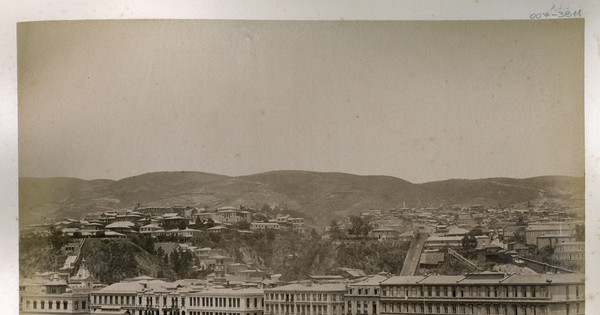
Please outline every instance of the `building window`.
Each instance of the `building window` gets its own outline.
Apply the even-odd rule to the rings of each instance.
[[[79,308],[79,301],[75,301],[74,304],[74,310],[78,310]]]
[[[82,301],[82,309],[84,309],[85,311],[86,307],[86,302],[84,301]]]
[[[61,309],[60,308],[60,302],[58,301],[57,300],[55,304],[57,305],[55,305],[57,310]]]
[[[45,309],[45,301],[41,301],[40,305],[41,303],[41,309]]]
[[[48,304],[48,309],[52,309],[52,305],[53,305],[52,301],[49,301]]]
[[[33,308],[36,309],[37,309],[37,301],[33,301]]]
[[[67,301],[63,301],[63,309],[66,310],[68,309],[68,302]]]

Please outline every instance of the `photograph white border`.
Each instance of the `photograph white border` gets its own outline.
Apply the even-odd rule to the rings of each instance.
[[[464,1],[424,0],[340,0],[322,1],[232,0],[185,0],[171,1],[149,0],[38,0],[16,1],[2,0],[0,14],[1,31],[0,50],[0,179],[0,198],[3,210],[0,219],[0,236],[4,255],[0,255],[0,306],[5,314],[18,314],[18,193],[17,64],[16,23],[28,21],[106,19],[232,19],[255,20],[529,20],[532,14],[549,11],[552,6],[568,7],[572,10],[580,10],[585,21],[585,70],[586,218],[586,314],[592,314],[599,306],[600,267],[595,264],[600,235],[600,213],[596,210],[600,205],[599,173],[600,155],[600,10],[600,1],[501,1],[479,0]]]

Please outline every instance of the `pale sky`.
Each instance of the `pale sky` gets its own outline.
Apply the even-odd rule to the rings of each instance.
[[[584,175],[583,86],[583,22],[579,20],[519,21],[501,22],[297,22],[148,20],[144,21],[96,21],[23,23],[18,26],[19,98],[19,176],[47,177],[56,176],[117,179],[154,171],[201,171],[235,176],[282,169],[343,172],[364,175],[391,175],[417,183],[451,178],[526,177],[545,175]]]

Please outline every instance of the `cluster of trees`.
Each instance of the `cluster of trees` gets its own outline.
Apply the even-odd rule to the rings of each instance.
[[[178,278],[196,278],[195,270],[192,268],[195,264],[195,255],[187,251],[182,251],[176,248],[169,256],[165,253],[163,258],[165,263],[170,265]]]
[[[352,215],[349,219],[350,225],[345,232],[336,220],[332,221],[329,227],[329,234],[332,239],[341,239],[345,238],[349,235],[353,235],[355,237],[367,237],[372,230],[373,230],[373,226],[369,218],[365,217],[357,216]]]
[[[476,236],[484,235],[484,234],[481,228],[476,227],[470,231],[463,237],[462,242],[462,246],[464,249],[471,250],[476,248],[477,246],[477,241]]]
[[[37,235],[24,235],[19,238],[19,272],[22,277],[29,277],[35,272],[39,271],[56,270],[62,266],[67,255],[59,250],[70,241],[69,236],[63,236],[59,229],[47,236]]]
[[[335,255],[336,265],[361,269],[368,273],[378,273],[383,271],[397,274],[401,271],[404,260],[410,244],[406,242],[390,242],[346,242],[339,244],[336,248]]]
[[[154,244],[155,242],[153,238],[151,236],[147,235],[138,235],[140,234],[130,237],[131,241],[146,251],[151,254],[155,254],[155,248]]]
[[[70,241],[70,237],[66,235],[63,234],[61,230],[57,229],[53,226],[51,226],[50,229],[50,233],[46,239],[47,243],[52,246],[53,250],[59,250]]]

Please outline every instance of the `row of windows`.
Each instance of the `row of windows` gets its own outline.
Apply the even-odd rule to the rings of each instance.
[[[134,297],[136,296],[124,296],[102,295],[92,295],[93,304],[114,305],[130,305],[135,306],[137,300],[137,305],[142,305],[142,302],[145,301],[145,305],[159,305],[159,296],[148,296],[144,297],[140,296]],[[176,297],[171,297],[163,296],[162,305],[168,305],[169,300],[173,306],[177,306],[179,302],[180,298]],[[185,300],[181,297],[181,305],[185,307]]]
[[[301,301],[328,301],[328,298],[331,297],[331,301],[335,301],[342,300],[342,295],[340,294],[298,294],[280,293],[282,294],[276,293],[265,294],[268,300],[273,300],[286,301],[293,302],[294,300]]]
[[[369,292],[373,292],[374,295],[378,295],[379,291],[378,292],[378,288],[374,288],[372,291],[368,288],[349,288],[349,294],[353,294],[356,293],[359,295],[363,295],[361,294],[368,295],[371,293]]]
[[[133,296],[110,296],[92,295],[93,303],[94,304],[115,305],[113,304],[128,305],[135,305],[135,297]],[[139,303],[137,304],[141,304],[141,295],[139,298]]]
[[[319,315],[328,314],[328,310],[330,310],[335,314],[339,310],[344,311],[344,307],[342,303],[338,309],[338,305],[331,305],[331,309],[326,305],[308,305],[292,305],[266,304],[266,311],[272,314],[289,314],[294,313],[298,314],[315,315]]]
[[[348,307],[348,313],[352,313],[353,308],[353,304],[357,305],[355,309],[357,314],[359,313],[376,314],[377,314],[377,302],[372,302],[372,308],[369,308],[369,303],[365,301],[363,302],[358,301],[354,303],[351,301],[347,301]]]
[[[409,297],[413,296],[428,297],[476,297],[545,297],[549,294],[546,288],[539,288],[535,286],[497,286],[491,287],[453,286],[401,286],[388,289],[383,287],[382,292],[382,296],[401,297]],[[580,288],[577,287],[578,293]]]
[[[46,301],[42,300],[42,301],[33,300],[29,300],[29,299],[25,301],[25,309],[34,309],[47,310],[45,309],[52,310],[69,310],[69,301]],[[87,306],[85,300],[79,301],[77,300],[72,303],[74,310],[79,310],[81,304],[81,309],[85,310]]]
[[[454,304],[410,303],[406,303],[402,304],[382,304],[383,312],[394,313],[407,313],[442,314],[498,314],[506,314],[531,315],[544,314],[545,310],[545,305],[538,305],[518,306],[507,304],[488,304],[484,305],[466,304]],[[579,305],[577,305],[577,312],[579,312]]]
[[[216,307],[241,308],[241,300],[244,300],[244,298],[230,298],[208,297],[189,297],[189,302],[190,306]],[[258,308],[259,306],[259,298],[245,298],[245,303],[247,309],[251,307]],[[260,307],[264,307],[264,298],[260,298]]]
[[[245,300],[239,298],[198,297],[189,297],[189,305],[192,306],[215,307],[222,307],[237,308],[241,307],[241,300]],[[131,296],[94,295],[92,297],[94,304],[115,305],[130,305],[135,306],[137,301],[137,305],[141,305],[144,300],[142,296],[135,297]],[[180,300],[181,306],[185,306],[185,298],[181,298],[175,297],[168,298],[167,296],[162,296],[162,305],[167,307],[169,300],[171,306],[177,306]],[[159,296],[145,296],[145,305],[159,305],[160,300]],[[254,307],[255,308],[259,308],[259,298],[245,298],[246,308]],[[260,298],[260,307],[264,307],[264,298]]]

